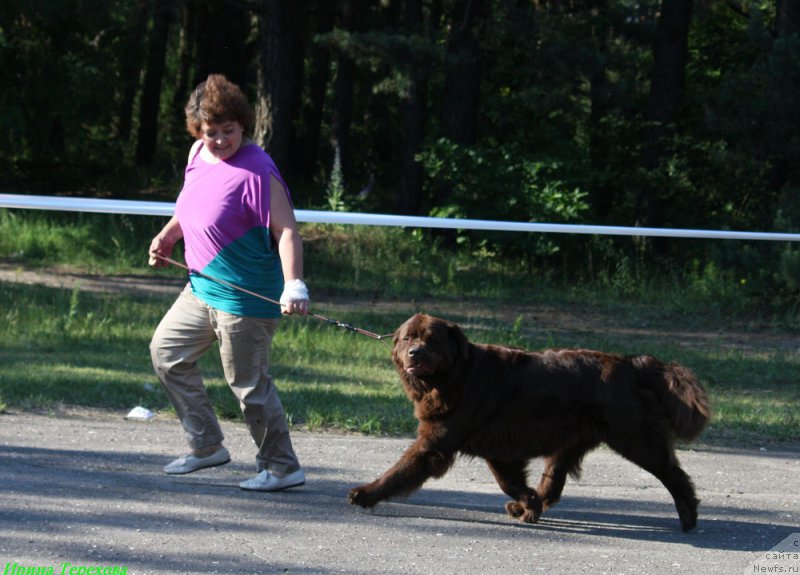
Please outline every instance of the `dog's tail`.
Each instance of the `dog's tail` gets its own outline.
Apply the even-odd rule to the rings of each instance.
[[[711,408],[707,394],[695,375],[688,369],[676,363],[664,363],[649,355],[629,357],[632,364],[644,375],[643,383],[656,393],[667,412],[672,429],[677,438],[688,441],[694,439],[701,433],[711,416]]]

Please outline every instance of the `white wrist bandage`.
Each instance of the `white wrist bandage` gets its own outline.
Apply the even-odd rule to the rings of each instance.
[[[283,292],[280,298],[281,305],[288,305],[291,301],[309,300],[309,293],[307,287],[303,281],[296,278],[295,280],[291,280],[285,283]]]

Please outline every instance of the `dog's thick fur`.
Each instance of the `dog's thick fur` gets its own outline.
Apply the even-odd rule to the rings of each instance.
[[[627,357],[588,350],[548,350],[536,353],[512,348],[470,343],[457,324],[419,313],[402,324],[394,334],[393,359],[419,424],[418,436],[399,461],[374,482],[350,490],[349,502],[368,508],[388,498],[409,495],[431,477],[441,477],[449,470],[457,454],[485,458],[502,491],[514,499],[506,504],[507,514],[533,524],[544,510],[558,503],[567,475],[579,476],[584,455],[602,442],[658,478],[672,494],[684,532],[696,527],[698,502],[691,479],[678,464],[672,441],[694,439],[703,429],[711,414],[707,396],[693,373],[676,363],[665,364],[647,354]],[[536,490],[528,486],[526,468],[530,459],[545,456],[545,468]]]

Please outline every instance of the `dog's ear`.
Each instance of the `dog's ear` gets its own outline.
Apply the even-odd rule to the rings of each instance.
[[[448,330],[452,347],[454,352],[454,357],[458,357],[462,360],[467,360],[469,352],[469,342],[466,336],[462,331],[459,326],[453,323],[448,323]]]

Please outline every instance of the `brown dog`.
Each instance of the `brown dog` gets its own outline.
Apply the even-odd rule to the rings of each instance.
[[[484,458],[503,492],[514,499],[506,504],[508,514],[530,523],[536,522],[543,511],[558,502],[568,475],[579,476],[584,455],[602,442],[658,478],[672,494],[684,532],[696,527],[698,502],[691,479],[679,465],[673,447],[674,438],[690,440],[699,435],[711,415],[707,395],[692,373],[676,363],[665,364],[648,355],[626,357],[587,350],[548,350],[536,353],[505,347],[470,343],[456,324],[418,313],[400,326],[394,335],[393,359],[419,424],[417,438],[398,462],[374,482],[350,490],[350,503],[369,508],[388,498],[409,495],[431,477],[443,477],[459,454]],[[530,459],[545,456],[545,468],[536,490],[528,486],[526,467]]]

